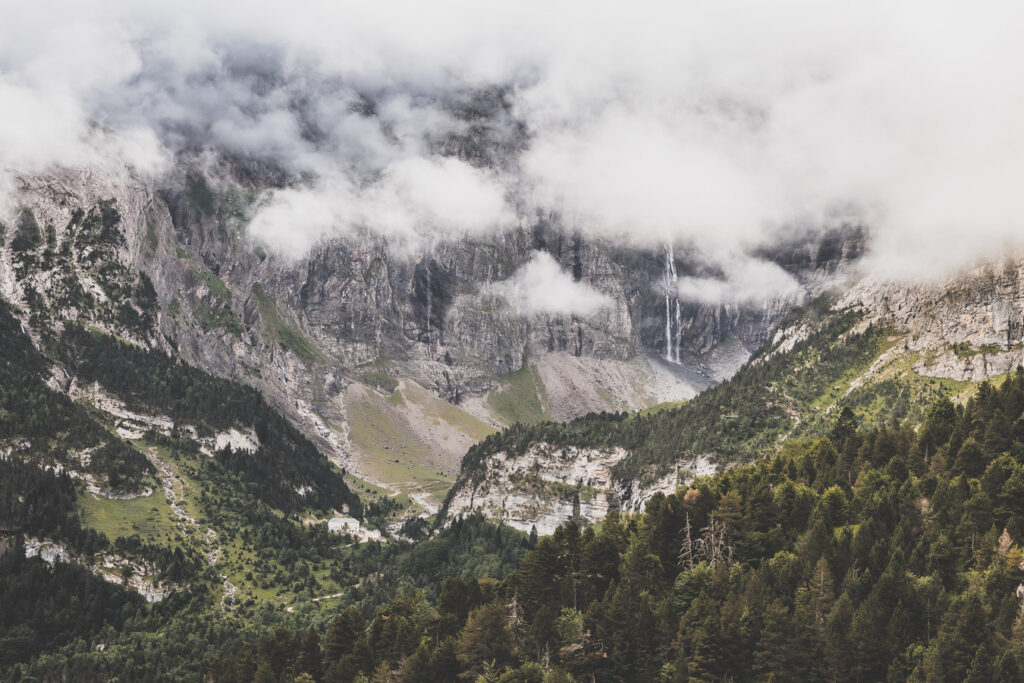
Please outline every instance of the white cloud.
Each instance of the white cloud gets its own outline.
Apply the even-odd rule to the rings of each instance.
[[[498,230],[509,225],[514,220],[504,200],[504,184],[490,172],[478,169],[456,159],[429,160],[413,157],[388,165],[378,180],[358,189],[346,176],[333,176],[323,179],[313,188],[289,188],[273,192],[251,220],[249,230],[255,239],[288,258],[299,258],[316,242],[327,237],[349,235],[360,228],[385,235],[407,250],[415,251],[433,237],[460,237]]]
[[[511,279],[492,285],[494,290],[504,296],[521,315],[539,314],[588,316],[614,305],[612,299],[584,282],[576,282],[547,252],[535,251],[529,261],[517,270]]]
[[[788,273],[775,263],[751,258],[740,258],[727,261],[724,265],[724,277],[720,278],[686,276],[679,279],[677,283],[679,297],[685,300],[721,304],[731,303],[750,304],[762,304],[771,300],[784,299],[797,296],[801,290],[798,282]]]
[[[51,165],[85,165],[120,151],[139,171],[157,173],[183,145],[215,146],[271,158],[303,180],[303,185],[275,193],[251,225],[253,235],[287,254],[299,255],[318,239],[365,226],[410,241],[499,229],[510,224],[507,196],[521,212],[558,211],[579,231],[649,246],[667,242],[698,249],[723,269],[793,230],[862,221],[871,234],[865,264],[872,273],[923,279],[1024,249],[1024,195],[1016,186],[1024,171],[1024,82],[1015,66],[1024,62],[1024,5],[1008,0],[975,5],[871,0],[840,5],[809,0],[632,3],[440,0],[431,3],[312,0],[283,8],[279,2],[252,0],[241,13],[234,1],[54,0],[6,7],[0,31],[0,175],[37,172]],[[529,132],[529,148],[507,177],[437,157],[436,144],[469,128],[445,104],[466,88],[507,87],[514,113]]]

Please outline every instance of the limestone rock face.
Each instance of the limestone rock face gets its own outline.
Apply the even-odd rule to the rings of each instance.
[[[143,345],[159,348],[213,373],[255,385],[339,463],[375,482],[383,479],[371,461],[380,460],[379,444],[351,429],[346,387],[356,382],[388,400],[399,381],[411,382],[462,411],[445,423],[463,431],[443,449],[444,471],[456,470],[468,437],[479,438],[478,422],[498,428],[521,416],[496,409],[490,397],[505,390],[514,402],[521,398],[506,385],[523,370],[533,372],[536,417],[564,420],[595,410],[635,410],[668,400],[681,400],[728,376],[767,338],[794,300],[772,301],[754,306],[687,303],[666,290],[667,272],[697,272],[688,252],[628,247],[586,237],[561,225],[557,216],[522,217],[517,227],[484,237],[437,240],[413,251],[370,231],[322,240],[298,260],[266,251],[246,235],[247,220],[261,194],[282,184],[280,173],[257,164],[222,161],[212,167],[185,158],[169,175],[154,183],[115,165],[23,178],[18,202],[33,213],[47,242],[28,254],[15,254],[9,239],[0,250],[0,295],[22,306],[31,334],[75,319]],[[587,315],[549,314],[518,310],[505,285],[539,252],[547,252],[569,278],[603,295],[609,304]],[[840,252],[789,258],[794,275],[808,284],[826,276],[850,255]],[[116,211],[110,234],[86,244],[82,224],[104,206]],[[413,429],[426,444],[436,444],[435,428],[402,417],[396,429]],[[474,428],[457,425],[464,417]]]
[[[683,464],[651,485],[642,487],[615,479],[611,468],[629,454],[624,449],[558,448],[541,442],[519,457],[511,457],[502,451],[486,459],[484,472],[455,491],[448,504],[447,514],[450,520],[475,511],[524,531],[537,527],[538,534],[551,534],[560,525],[574,518],[585,525],[600,522],[612,508],[625,512],[638,512],[656,492],[671,493],[696,477],[713,474],[717,468],[706,455]]]
[[[978,381],[1011,371],[1024,362],[1024,258],[1019,260],[981,266],[945,282],[926,284],[891,283],[868,280],[859,283],[846,294],[840,304],[861,306],[869,313],[865,323],[885,324],[907,333],[906,347],[921,355],[913,367],[919,374],[958,380]]]

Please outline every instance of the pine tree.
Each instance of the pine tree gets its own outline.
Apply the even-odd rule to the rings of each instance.
[[[488,662],[499,669],[512,661],[512,638],[507,621],[507,613],[503,604],[491,603],[475,609],[470,615],[456,645],[457,658],[463,670],[461,677],[473,681],[481,672]]]
[[[355,644],[362,636],[365,629],[365,621],[361,612],[355,606],[347,608],[333,620],[329,628],[325,639],[323,657],[328,662],[335,662],[339,660],[345,655],[352,653]]]
[[[767,680],[774,675],[779,681],[792,676],[792,680],[800,680],[801,671],[794,669],[796,644],[793,635],[793,623],[785,603],[780,599],[774,599],[765,610],[765,623],[754,654],[754,674],[760,680]]]
[[[1005,650],[999,657],[995,665],[994,680],[1004,683],[1019,683],[1023,680],[1019,666],[1012,650]]]

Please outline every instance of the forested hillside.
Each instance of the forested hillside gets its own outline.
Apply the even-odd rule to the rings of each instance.
[[[215,455],[227,469],[235,471],[257,488],[257,497],[276,508],[292,511],[308,507],[323,509],[348,507],[358,517],[360,508],[359,498],[350,493],[340,474],[315,447],[279,413],[268,406],[257,390],[233,381],[217,378],[159,352],[147,350],[74,325],[68,325],[61,338],[62,356],[81,383],[97,382],[132,409],[144,413],[169,416],[176,422],[197,426],[204,435],[239,425],[252,425],[260,446],[254,454],[242,455],[225,449]]]
[[[855,309],[831,313],[827,297],[793,314],[792,318],[815,326],[814,331],[786,352],[771,354],[771,346],[765,348],[730,379],[705,391],[692,400],[677,407],[638,413],[594,413],[567,423],[545,422],[533,425],[519,424],[490,436],[470,449],[463,461],[462,479],[472,479],[480,470],[480,461],[501,450],[515,457],[521,455],[533,444],[542,443],[557,447],[625,448],[630,454],[615,466],[616,477],[626,480],[653,476],[687,457],[711,452],[721,464],[746,461],[773,450],[784,436],[790,435],[821,394],[844,376],[866,368],[886,345],[887,332],[873,327],[858,333],[850,333],[861,317]]]
[[[823,680],[1020,681],[1024,641],[1020,628],[1024,527],[1024,370],[996,387],[985,384],[966,406],[935,402],[919,430],[901,424],[861,431],[852,412],[843,410],[824,439],[791,441],[771,457],[698,481],[670,496],[656,495],[643,514],[624,518],[613,513],[598,530],[568,524],[536,544],[506,581],[448,581],[435,603],[409,594],[396,597],[375,615],[343,610],[323,632],[269,631],[255,647],[222,659],[210,670],[215,680],[352,680],[360,675],[377,680],[420,681],[467,680],[540,681]]]
[[[68,322],[62,334],[46,334],[38,345],[14,316],[18,312],[0,298],[0,605],[0,667],[5,669],[86,638],[108,641],[174,618],[223,610],[251,612],[269,600],[286,600],[300,592],[336,587],[349,576],[337,563],[351,538],[327,532],[324,524],[304,523],[300,517],[320,522],[341,509],[361,518],[362,506],[337,469],[254,389],[216,378],[166,356]],[[140,431],[137,421],[123,419],[88,400],[73,400],[66,391],[73,384],[96,384],[144,419],[172,420],[170,432],[153,427]],[[208,454],[199,449],[215,432],[250,427],[259,445],[254,451],[222,447]]]
[[[867,426],[882,426],[895,419],[921,421],[928,406],[939,398],[953,399],[974,389],[972,383],[922,376],[913,367],[921,355],[908,349],[905,332],[867,323],[860,307],[839,307],[833,296],[824,295],[793,311],[782,323],[775,340],[761,349],[730,379],[697,395],[688,402],[636,413],[594,413],[566,423],[517,424],[482,440],[467,451],[458,480],[449,492],[438,519],[466,510],[476,498],[491,515],[499,514],[488,495],[514,495],[515,483],[505,480],[508,460],[552,457],[565,449],[590,449],[594,457],[612,457],[611,483],[598,493],[623,500],[634,497],[646,498],[645,490],[666,488],[660,481],[675,476],[671,486],[688,476],[685,467],[701,460],[719,469],[773,453],[788,438],[820,438],[841,408],[853,408]],[[529,505],[515,508],[510,519],[530,518]],[[537,505],[559,497],[559,492],[548,485],[547,497],[536,500]]]

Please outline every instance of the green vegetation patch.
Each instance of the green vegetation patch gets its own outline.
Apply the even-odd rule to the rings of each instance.
[[[214,308],[202,302],[194,311],[195,317],[201,328],[205,333],[217,329],[222,329],[237,336],[241,336],[243,329],[240,321],[231,309],[220,307]]]
[[[323,352],[303,333],[284,320],[279,311],[276,302],[257,287],[253,287],[252,294],[257,301],[261,318],[267,331],[281,346],[295,354],[298,358],[308,365],[325,362],[327,359]]]
[[[546,393],[540,375],[534,365],[526,361],[520,369],[501,378],[500,387],[487,398],[488,405],[499,419],[506,424],[516,424],[533,425],[543,421],[548,417],[545,409]]]
[[[373,477],[406,492],[423,491],[440,503],[452,483],[452,479],[440,473],[436,462],[438,457],[429,446],[417,438],[409,426],[394,414],[386,399],[371,390],[354,387],[345,392],[345,402],[350,437],[355,445],[368,457],[365,465]]]
[[[203,265],[197,262],[188,251],[180,247],[176,247],[176,253],[177,257],[182,260],[187,261],[189,268],[197,277],[203,281],[211,292],[225,303],[230,304],[232,300],[231,292],[224,281]]]
[[[103,533],[112,540],[121,537],[129,537],[137,534],[146,541],[167,543],[177,541],[180,537],[171,517],[171,512],[161,489],[156,487],[150,495],[124,500],[107,498],[87,492],[81,493],[76,500],[83,525]]]
[[[394,361],[384,356],[379,356],[371,362],[356,367],[356,373],[360,380],[369,385],[377,388],[386,393],[394,392],[399,384],[394,372]]]

